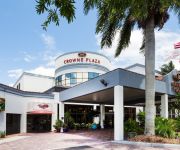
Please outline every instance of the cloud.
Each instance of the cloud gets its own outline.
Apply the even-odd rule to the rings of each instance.
[[[11,78],[18,79],[21,75],[23,72],[27,72],[37,74],[48,76],[52,76],[52,77],[54,76],[55,68],[51,67],[48,67],[40,66],[38,67],[33,69],[27,70],[19,69],[9,70],[8,72],[8,76]]]
[[[15,79],[19,78],[22,73],[23,73],[23,69],[15,69],[13,70],[9,70],[8,72],[8,76],[12,78],[16,78]]]
[[[51,50],[56,48],[55,44],[56,46],[56,43],[54,37],[51,36],[43,33],[42,35],[41,33],[41,37],[43,42],[48,50]]]
[[[28,54],[25,54],[24,59],[24,61],[29,62],[31,62],[36,58]]]
[[[27,70],[26,72],[28,72],[41,75],[52,76],[53,77],[54,76],[55,68],[49,67],[40,66],[36,68],[31,70]]]
[[[44,66],[50,67],[54,67],[55,65],[55,58],[61,54],[61,52],[57,51],[56,48],[56,42],[54,37],[43,33],[42,35],[41,33],[41,37],[43,42],[45,46],[45,50],[42,52],[41,56],[42,60],[46,62],[46,65]]]
[[[115,51],[118,43],[119,33],[118,31],[116,34],[114,40],[112,44],[112,47],[108,48],[107,47],[100,50],[98,51],[101,53],[107,55],[110,59],[112,63],[114,68],[120,67],[124,68],[125,67],[133,64],[136,63],[144,64],[145,63],[145,59],[143,55],[144,54],[139,53],[139,49],[141,45],[142,41],[142,31],[140,30],[134,30],[132,33],[131,38],[131,42],[129,46],[129,47],[122,51],[119,57],[115,58],[114,57]],[[156,36],[156,69],[159,69],[160,66],[172,60],[175,65],[177,69],[180,69],[180,56],[178,51],[180,51],[180,50],[175,50],[173,48],[173,44],[179,41],[180,41],[180,38],[179,33],[177,33],[169,31],[157,31],[155,32]],[[98,35],[96,37],[97,44],[100,45],[101,37],[102,36]],[[169,57],[172,56],[175,52],[176,51],[176,58],[174,57]]]

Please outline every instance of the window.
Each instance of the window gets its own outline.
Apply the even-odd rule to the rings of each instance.
[[[91,72],[71,72],[73,73],[69,73],[61,75],[56,78],[56,82],[55,80],[57,86],[73,86],[83,82],[87,81],[96,77],[99,76],[99,73]]]
[[[20,90],[20,82],[17,86],[17,89]]]
[[[100,75],[97,73],[92,72],[88,72],[88,78],[91,79],[92,79],[96,77]]]

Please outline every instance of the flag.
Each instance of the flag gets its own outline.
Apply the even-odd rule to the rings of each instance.
[[[175,44],[174,45],[174,49],[176,49],[180,48],[180,42],[179,42]]]

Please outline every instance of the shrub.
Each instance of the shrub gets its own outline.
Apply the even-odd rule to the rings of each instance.
[[[145,125],[145,112],[141,111],[140,111],[137,116],[140,126],[144,129]]]
[[[55,128],[57,132],[60,132],[60,128],[63,127],[63,121],[61,120],[56,120],[55,125],[52,126]]]
[[[90,129],[92,124],[91,123],[87,123],[86,126],[87,129]]]
[[[140,130],[140,128],[138,122],[136,122],[136,121],[132,119],[129,119],[125,122],[124,127],[125,132],[139,132]]]
[[[0,131],[0,138],[5,138],[6,134],[6,132],[4,131]]]
[[[180,117],[176,118],[176,126],[177,132],[180,132]]]
[[[64,121],[71,130],[73,128],[74,120],[71,115],[70,112],[65,112],[64,117]]]
[[[176,129],[176,124],[175,120],[171,119],[168,119],[160,117],[156,117],[155,122],[155,129],[156,135],[157,135],[167,138],[175,138],[176,136],[176,131],[175,133]]]
[[[80,125],[79,123],[74,123],[73,125],[75,130],[79,130],[81,126]]]

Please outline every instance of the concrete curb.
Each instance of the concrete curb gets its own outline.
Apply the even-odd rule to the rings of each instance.
[[[125,141],[112,141],[112,143],[125,144],[139,146],[155,147],[164,148],[176,148],[180,149],[180,144],[167,144],[157,143],[153,143],[139,142]]]

